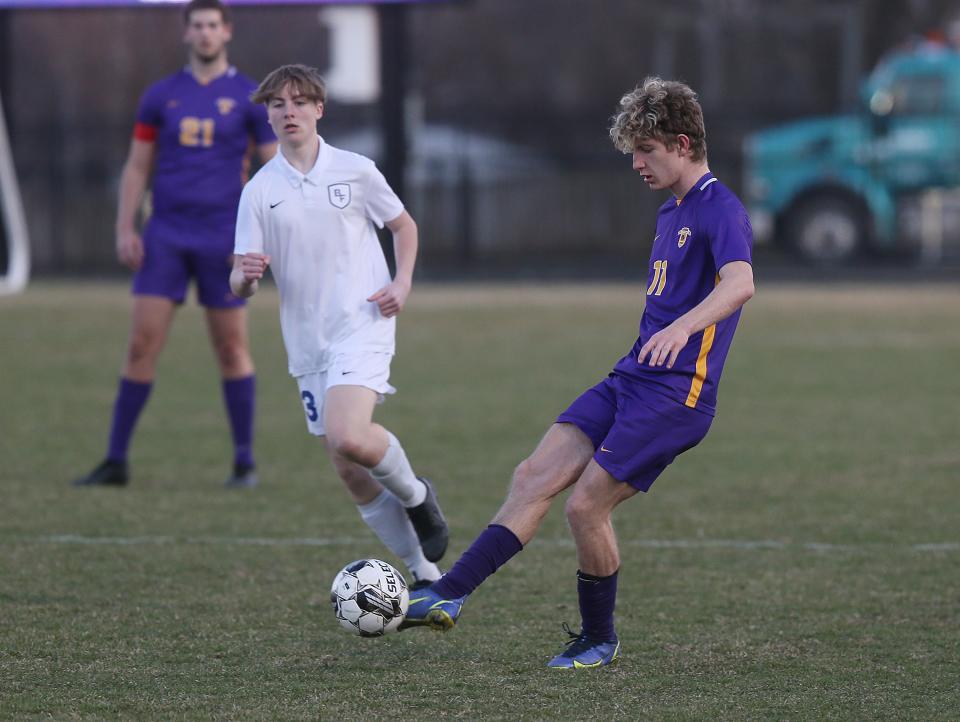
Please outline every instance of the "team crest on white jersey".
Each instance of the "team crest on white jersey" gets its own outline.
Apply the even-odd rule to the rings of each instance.
[[[228,115],[236,105],[236,101],[232,98],[226,97],[221,97],[216,100],[217,107],[221,115]]]
[[[349,205],[351,198],[351,188],[349,183],[338,183],[328,186],[328,196],[331,204],[336,207],[342,209]]]
[[[678,232],[678,248],[682,248],[685,244],[687,239],[692,233],[691,229],[688,227],[682,227]]]

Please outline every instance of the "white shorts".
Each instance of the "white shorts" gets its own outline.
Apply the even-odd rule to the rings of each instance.
[[[326,433],[323,425],[324,413],[324,403],[327,391],[334,386],[352,385],[366,387],[378,393],[377,403],[382,403],[386,394],[394,394],[397,390],[388,383],[392,354],[363,352],[337,355],[325,371],[308,374],[296,378],[305,414],[308,430],[311,434],[322,436]]]

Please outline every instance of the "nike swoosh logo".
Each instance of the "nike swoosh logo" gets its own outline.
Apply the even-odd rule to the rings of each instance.
[[[281,200],[276,203],[271,204],[270,203],[269,208],[272,209],[284,202],[284,200]]]
[[[341,372],[341,375],[348,375],[354,373],[353,371],[345,371]]]
[[[602,452],[609,453],[613,453],[613,451],[606,448],[602,445],[601,444],[600,451]]]
[[[430,598],[429,596],[422,597],[410,598],[408,602],[409,605],[413,605],[420,602],[424,601]],[[442,606],[443,605],[450,603],[450,600],[439,600],[433,604],[428,608],[432,610]]]

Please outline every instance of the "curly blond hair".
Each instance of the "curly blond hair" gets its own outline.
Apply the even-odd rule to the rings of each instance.
[[[672,150],[679,135],[685,135],[690,139],[691,157],[695,162],[706,158],[706,135],[702,111],[695,92],[687,85],[678,81],[668,81],[654,76],[646,78],[631,92],[623,96],[613,117],[609,133],[615,147],[625,153],[633,153],[638,143],[648,138],[661,141],[668,150]]]

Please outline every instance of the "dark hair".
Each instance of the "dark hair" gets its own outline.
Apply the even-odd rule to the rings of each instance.
[[[191,15],[194,11],[207,10],[216,10],[220,12],[224,24],[231,24],[231,13],[229,7],[220,0],[191,0],[185,6],[183,12],[184,24],[190,24]]]
[[[326,102],[326,86],[323,78],[317,69],[301,64],[291,64],[279,67],[268,74],[251,96],[251,101],[260,104],[268,103],[272,97],[278,96],[287,85],[291,85],[291,92],[295,95],[299,95],[322,103]]]

